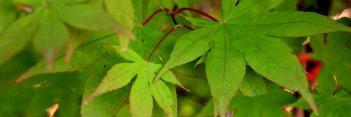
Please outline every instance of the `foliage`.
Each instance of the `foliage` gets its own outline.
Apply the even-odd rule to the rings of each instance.
[[[0,93],[5,96],[0,97],[0,115],[9,116],[42,116],[46,114],[50,115],[50,107],[55,104],[59,104],[58,110],[53,110],[56,116],[73,116],[96,117],[127,116],[140,117],[163,116],[173,117],[180,116],[196,116],[200,117],[209,116],[291,116],[296,113],[288,108],[302,109],[314,116],[346,116],[350,114],[350,82],[351,60],[350,56],[351,40],[350,20],[345,18],[335,21],[327,17],[311,12],[296,11],[296,0],[221,0],[220,7],[206,7],[200,10],[195,9],[197,3],[210,3],[215,1],[146,0],[1,0],[0,6]],[[311,45],[313,51],[310,55],[315,59],[323,63],[317,80],[307,82],[305,71],[310,72],[300,64],[296,54],[305,54],[302,44],[304,40]]]

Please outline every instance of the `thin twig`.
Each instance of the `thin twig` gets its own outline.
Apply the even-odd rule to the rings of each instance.
[[[195,30],[190,27],[185,25],[177,25],[174,27],[164,35],[161,39],[153,49],[147,58],[146,61],[147,63],[149,61],[151,57],[154,53],[156,50],[168,35],[170,34],[175,30],[180,27],[184,27],[190,30]]]
[[[144,26],[157,14],[162,11],[166,11],[168,14],[170,12],[169,9],[165,8],[163,9],[161,9],[157,10],[148,17],[142,24],[142,26]]]
[[[219,20],[213,17],[206,13],[195,9],[189,8],[182,8],[180,9],[179,9],[177,13],[180,13],[185,10],[191,11],[202,15],[214,21],[217,21],[218,23]]]
[[[107,35],[96,39],[88,42],[79,46],[78,48],[80,48],[88,45],[97,41],[110,37],[116,34],[114,33]]]

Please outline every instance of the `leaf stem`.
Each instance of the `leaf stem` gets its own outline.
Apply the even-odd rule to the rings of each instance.
[[[174,27],[165,34],[153,49],[149,55],[146,60],[146,62],[148,62],[154,53],[157,49],[167,36],[173,32],[175,30],[180,27],[182,27],[186,28],[190,30],[194,30],[194,29],[188,26],[184,25],[177,25]]]
[[[219,20],[213,17],[206,13],[195,9],[189,8],[182,8],[180,9],[179,9],[177,13],[179,13],[185,10],[191,11],[202,15],[214,21],[217,21],[218,23]]]
[[[117,35],[114,33],[107,35],[93,40],[83,44],[76,48],[81,48],[95,42],[101,40],[105,39],[112,36]]]
[[[142,24],[142,26],[144,26],[157,14],[162,11],[166,11],[168,14],[170,11],[170,10],[166,8],[161,9],[157,10],[150,15]]]

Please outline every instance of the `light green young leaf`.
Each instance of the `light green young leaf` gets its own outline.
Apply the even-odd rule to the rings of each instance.
[[[287,12],[270,12],[258,14],[250,14],[242,16],[229,21],[232,24],[237,24],[242,25],[243,29],[241,30],[249,30],[255,32],[259,32],[263,34],[281,37],[295,37],[308,36],[317,34],[324,33],[339,31],[344,31],[351,32],[351,28],[345,26],[341,24],[337,23],[331,19],[323,16],[316,13],[306,12],[289,11]]]
[[[5,30],[1,33],[0,34],[0,64],[4,62],[12,57],[22,50],[27,44],[35,31],[37,27],[37,22],[34,21],[35,18],[38,17],[38,13],[34,14],[19,18],[18,20],[13,23]]]
[[[257,96],[262,95],[268,93],[268,91],[266,87],[266,85],[262,77],[258,74],[251,70],[252,69],[247,68],[245,74],[245,76],[239,88],[240,91],[243,95],[253,97],[253,96]]]
[[[153,72],[149,71],[145,70],[147,71],[140,71],[137,78],[132,87],[130,95],[130,109],[133,117],[150,117],[152,116],[153,106],[153,102],[151,89],[149,86],[151,79],[155,77],[155,75]]]
[[[237,19],[239,15],[240,16],[243,16],[249,14],[255,14],[263,12],[266,12],[276,7],[285,0],[241,0],[237,6],[231,10],[230,11],[225,17],[225,22],[229,21],[233,19]]]
[[[88,104],[84,104],[84,102],[82,102],[81,107],[81,116],[84,117],[110,117],[115,115],[115,113],[119,111],[124,104],[129,94],[130,89],[130,85],[120,89],[95,98],[93,101]],[[109,64],[103,61],[99,61],[94,64],[90,66],[83,69],[82,68],[82,72],[79,75],[80,78],[87,79],[85,84],[84,93],[82,101],[86,100],[93,93],[95,89],[99,84],[105,73],[108,69],[109,68],[105,68],[95,69],[98,67],[102,64]],[[112,64],[111,62],[109,65]]]
[[[266,78],[280,85],[292,90],[296,90],[300,92],[304,99],[308,102],[315,112],[317,111],[313,98],[309,91],[305,73],[298,60],[296,56],[292,54],[292,50],[283,42],[279,39],[267,36],[262,35],[252,32],[245,32],[239,33],[240,27],[238,26],[233,26],[231,30],[233,32],[238,32],[236,33],[232,33],[232,36],[237,37],[234,41],[235,46],[239,48],[239,49],[244,55],[245,59],[252,69]]]
[[[322,67],[318,75],[318,87],[316,88],[318,93],[320,94],[324,93],[322,94],[333,94],[334,92],[337,88],[337,82],[335,78],[334,77],[333,73],[331,71],[333,70],[329,70],[328,67],[329,66],[322,66]],[[340,83],[343,84],[345,83]]]
[[[119,46],[112,46],[120,56],[121,56],[125,59],[136,62],[144,62],[145,60],[139,56],[136,52],[130,49],[129,49],[126,51],[122,51],[121,47]]]
[[[31,68],[26,72],[23,74],[18,78],[17,77],[16,83],[19,83],[32,77],[36,75],[45,74],[53,73],[68,72],[72,72],[78,69],[76,68],[75,68],[70,65],[66,63],[64,57],[60,57],[60,58],[56,60],[53,64],[53,67],[49,69],[49,68],[46,67],[45,60],[43,60],[39,61],[36,65]]]
[[[214,102],[215,114],[224,117],[227,112],[227,108],[232,98],[236,93],[240,85],[245,73],[245,62],[242,55],[234,45],[233,41],[229,40],[228,34],[232,34],[231,30],[227,30],[223,27],[221,28],[217,28],[217,31],[212,31],[210,35],[214,35],[216,36],[214,44],[206,59],[206,73],[209,85],[210,85],[211,92]]]
[[[170,84],[167,83],[167,85],[169,88],[171,93],[172,105],[173,117],[179,117],[177,116],[178,112],[178,105],[177,96],[176,87],[174,85]]]
[[[53,63],[60,50],[64,47],[66,43],[69,38],[69,33],[67,27],[60,20],[60,19],[47,9],[45,9],[42,16],[41,17],[40,21],[39,21],[41,25],[40,25],[33,38],[33,47],[43,55],[45,60],[48,67],[52,67],[52,63]]]
[[[196,59],[197,58],[205,53],[210,49],[211,45],[211,39],[216,38],[216,35],[206,35],[215,30],[215,27],[209,26],[209,27],[196,30],[186,34],[179,39],[176,44],[170,56],[169,60],[159,73],[156,78],[157,79],[161,77],[163,75],[170,69],[177,66],[184,64]]]
[[[143,64],[144,66],[144,63],[119,63],[121,64],[117,64],[110,69],[105,77],[101,83],[94,92],[86,101],[86,103],[90,102],[91,101],[97,96],[101,95],[107,92],[119,89],[127,85],[138,72],[140,72],[140,69]]]
[[[177,117],[175,116],[174,116],[176,112],[173,111],[173,107],[177,105],[176,103],[173,103],[172,94],[171,90],[164,81],[163,82],[162,80],[152,84],[151,88],[152,94],[154,98],[159,105],[161,107],[168,117]]]
[[[95,7],[93,6],[81,4],[77,5],[70,5],[56,4],[51,5],[51,6],[60,17],[62,19],[69,24],[77,28],[96,31],[94,30],[112,30],[117,29],[117,24],[111,15],[107,13],[100,8]]]

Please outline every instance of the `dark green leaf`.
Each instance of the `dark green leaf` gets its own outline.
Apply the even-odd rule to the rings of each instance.
[[[285,117],[283,111],[282,106],[290,103],[294,101],[295,101],[295,97],[291,94],[287,92],[280,91],[278,92],[273,92],[269,94],[253,97],[236,96],[233,101],[233,105],[235,110],[234,116],[239,117],[249,117],[247,116],[254,117]]]
[[[245,74],[245,76],[239,88],[240,92],[244,95],[249,97],[262,95],[268,93],[268,91],[266,87],[266,85],[262,77],[258,74],[248,68],[247,67]]]
[[[150,117],[152,116],[153,102],[151,89],[149,83],[150,85],[150,81],[155,77],[155,74],[153,72],[149,71],[140,71],[137,78],[132,87],[130,97],[130,109],[133,117]]]
[[[350,32],[351,28],[345,26],[341,24],[337,23],[331,19],[318,14],[317,13],[305,12],[288,11],[286,12],[270,12],[258,14],[250,14],[242,16],[229,21],[232,24],[239,24],[245,27],[241,30],[249,30],[255,32],[259,32],[263,34],[281,37],[295,37],[308,36],[316,34],[323,33],[339,31],[345,31]]]
[[[329,66],[323,66],[320,71],[318,75],[318,85],[317,89],[318,93],[331,94],[333,94],[335,89],[337,88],[336,80],[334,76],[330,71],[332,71],[327,68]]]
[[[319,98],[326,98],[326,100],[323,100],[318,107],[319,107],[319,111],[318,115],[314,114],[315,113],[311,114],[311,117],[345,117],[351,114],[351,98],[350,96],[346,97],[340,97],[328,96],[324,96]]]
[[[279,3],[279,7],[278,5],[274,10],[275,11],[296,11],[297,9],[297,1],[295,0],[284,0],[280,5]]]
[[[322,59],[324,67],[326,67],[327,71],[330,72],[335,75],[337,80],[338,80],[341,85],[349,90],[351,90],[351,86],[349,85],[351,82],[349,76],[351,76],[350,72],[351,68],[351,57],[350,55],[351,51],[351,47],[349,46],[351,42],[351,36],[349,33],[343,32],[336,32],[334,33],[330,33],[327,38],[328,38],[327,44],[325,48],[325,51],[323,51],[323,55],[324,57]],[[334,78],[333,77],[329,77],[329,80],[334,80],[330,78]],[[340,53],[344,53],[345,54],[340,54]]]

